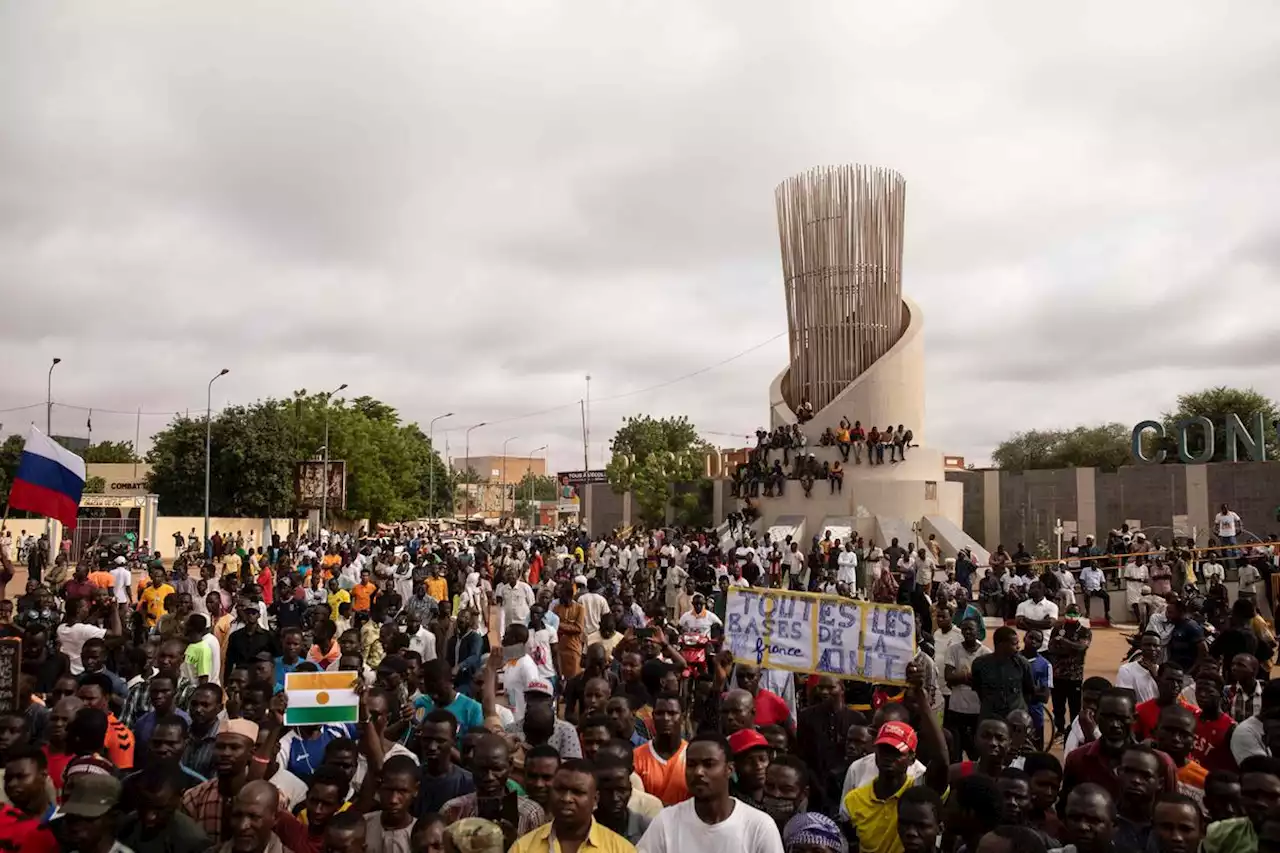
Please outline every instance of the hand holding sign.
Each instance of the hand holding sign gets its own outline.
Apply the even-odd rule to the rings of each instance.
[[[725,626],[726,649],[736,661],[785,671],[826,673],[850,679],[897,684],[908,684],[908,665],[915,656],[915,616],[910,607],[859,601],[838,596],[791,592],[782,590],[731,587],[727,596]]]

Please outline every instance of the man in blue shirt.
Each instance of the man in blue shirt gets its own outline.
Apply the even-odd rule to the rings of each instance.
[[[458,723],[456,737],[460,745],[464,735],[472,728],[482,728],[484,723],[483,709],[479,702],[455,691],[449,666],[445,661],[437,659],[423,663],[421,681],[422,695],[414,700],[414,724],[420,726],[430,712],[438,708],[450,711]]]
[[[1022,654],[1029,664],[1035,694],[1028,700],[1027,709],[1032,721],[1031,738],[1037,749],[1042,748],[1043,741],[1045,705],[1050,695],[1053,685],[1053,668],[1051,663],[1038,652],[1043,643],[1043,632],[1038,629],[1029,629],[1024,636]]]

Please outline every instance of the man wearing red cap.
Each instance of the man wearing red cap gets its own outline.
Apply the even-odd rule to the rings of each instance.
[[[731,793],[738,799],[756,808],[760,808],[763,795],[766,774],[771,760],[771,752],[768,741],[761,733],[753,729],[743,729],[732,734],[728,739],[737,780],[731,788]]]
[[[878,775],[873,781],[850,791],[845,797],[843,805],[857,833],[860,853],[903,853],[903,846],[898,833],[898,799],[919,781],[907,772],[915,761],[918,740],[916,730],[905,722],[891,721],[882,724],[874,743]],[[931,759],[923,779],[928,786],[941,794],[947,792],[948,752],[943,734],[923,689],[922,676],[915,663],[908,666],[908,687],[904,703],[921,723],[928,753]]]

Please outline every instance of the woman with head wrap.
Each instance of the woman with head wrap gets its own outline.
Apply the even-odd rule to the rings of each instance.
[[[787,853],[847,853],[848,849],[847,841],[835,821],[825,815],[815,812],[806,812],[792,817],[787,823],[782,833],[784,848]]]

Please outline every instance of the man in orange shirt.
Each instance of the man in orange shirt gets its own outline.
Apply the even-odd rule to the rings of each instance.
[[[566,680],[575,676],[582,670],[582,658],[585,634],[585,608],[573,599],[574,587],[567,581],[562,581],[558,588],[558,600],[552,610],[559,617],[558,636],[558,646],[560,657],[560,673]]]
[[[377,593],[377,587],[371,581],[371,573],[367,570],[361,570],[361,582],[351,589],[352,609],[357,612],[368,612]]]
[[[112,684],[107,675],[100,673],[86,673],[82,676],[77,695],[86,707],[99,710],[107,714],[107,730],[105,740],[105,747],[109,761],[120,771],[134,768],[134,758],[135,744],[133,733],[110,712],[107,701],[112,692]]]
[[[1178,792],[1191,797],[1202,804],[1204,795],[1204,783],[1208,773],[1205,767],[1190,757],[1196,740],[1197,718],[1193,712],[1177,705],[1171,705],[1161,711],[1154,734],[1157,748],[1169,756],[1177,768]]]
[[[654,738],[634,750],[634,770],[644,783],[644,791],[659,798],[666,806],[676,805],[690,797],[685,776],[685,753],[688,745],[681,735],[682,704],[678,696],[667,694],[655,699],[652,715]]]
[[[110,571],[100,567],[96,570],[90,572],[88,576],[89,582],[101,589],[111,589],[114,584],[114,580],[111,575]]]

